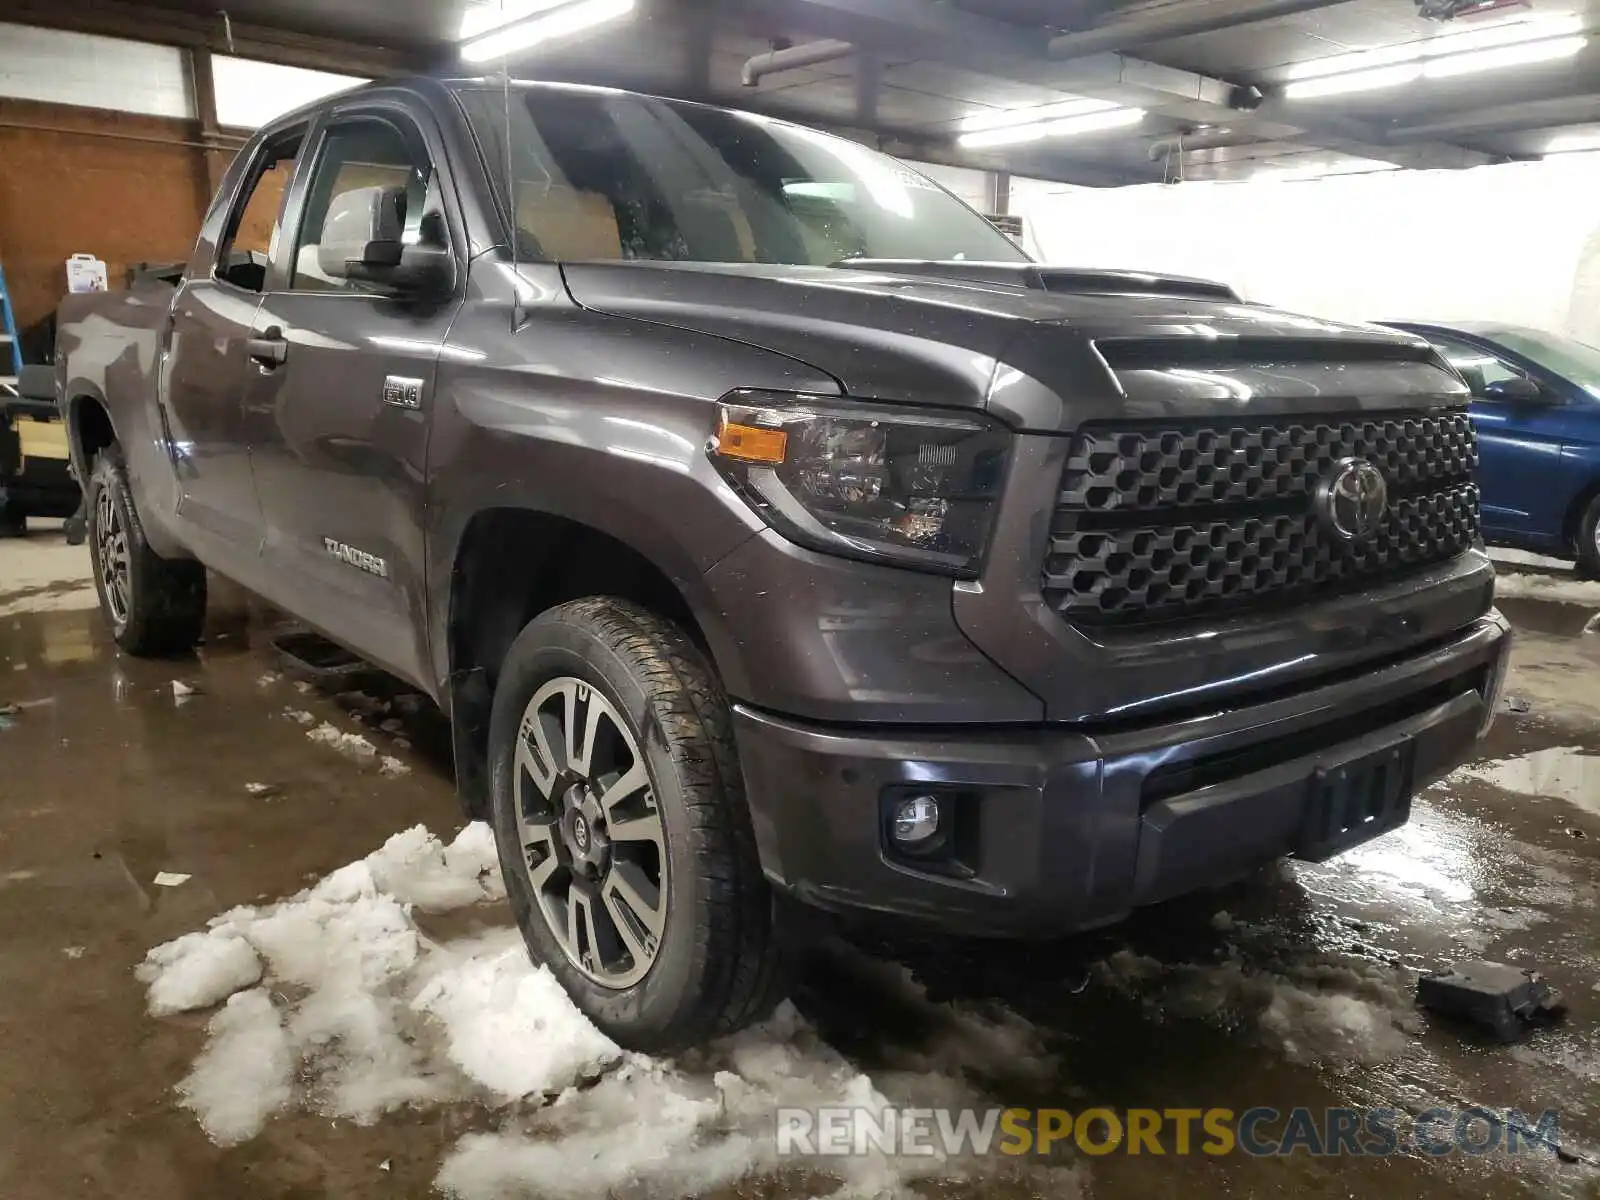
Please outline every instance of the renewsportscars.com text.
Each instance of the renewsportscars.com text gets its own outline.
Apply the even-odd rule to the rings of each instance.
[[[1487,1155],[1557,1154],[1560,1135],[1559,1113],[1549,1109],[1532,1116],[1518,1109],[1434,1108],[1414,1114],[1397,1109],[1311,1108],[1212,1108],[962,1109],[836,1107],[777,1111],[777,1148],[780,1156],[839,1157],[884,1154],[919,1156],[1047,1155],[1070,1148],[1085,1154],[1286,1156]]]

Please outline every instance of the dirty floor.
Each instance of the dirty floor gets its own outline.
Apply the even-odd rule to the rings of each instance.
[[[552,1109],[495,1095],[496,1070],[518,1091],[519,1050],[539,1037],[506,1016],[529,1000],[499,904],[475,904],[468,829],[447,879],[428,877],[433,913],[404,917],[405,968],[368,993],[360,1037],[346,1008],[321,1027],[312,1003],[365,986],[333,960],[367,952],[365,927],[324,919],[314,943],[326,960],[248,992],[278,1031],[277,1008],[297,1015],[257,1049],[243,1007],[151,1016],[158,992],[135,974],[148,952],[243,904],[240,927],[277,916],[286,929],[319,902],[269,907],[322,881],[418,825],[449,843],[462,828],[438,716],[380,679],[318,690],[285,675],[263,640],[267,618],[222,588],[201,655],[173,664],[116,655],[95,608],[85,555],[48,531],[0,544],[0,1106],[0,1195],[9,1200],[434,1196],[441,1181],[465,1195],[797,1197],[904,1187],[917,1196],[1156,1198],[1221,1196],[1600,1197],[1600,673],[1600,590],[1545,564],[1516,564],[1502,606],[1520,630],[1508,705],[1476,762],[1418,798],[1411,825],[1329,865],[1286,864],[1228,891],[1153,910],[1115,930],[1044,947],[956,946],[856,930],[808,955],[787,1017],[697,1061],[669,1064],[618,1058],[555,1019],[535,1023],[576,1057],[529,1068],[580,1087]],[[865,1080],[897,1103],[1070,1108],[1456,1108],[1558,1110],[1562,1154],[1360,1158],[1058,1154],[1046,1167],[864,1175],[770,1162],[760,1132],[774,1105],[824,1103]],[[1566,1022],[1501,1047],[1414,1010],[1417,973],[1462,956],[1540,965],[1571,1003]],[[370,861],[366,898],[328,912],[422,894],[379,858]],[[631,1144],[662,1149],[608,1175],[602,1161]],[[385,853],[412,853],[447,862],[419,830]],[[448,1031],[435,1047],[408,1024],[424,1009]],[[673,1118],[716,1096],[724,1123]],[[301,1057],[275,1074],[270,1061],[294,1037]],[[726,1136],[744,1118],[751,1145]]]

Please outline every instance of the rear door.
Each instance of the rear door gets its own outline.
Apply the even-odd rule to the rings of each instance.
[[[446,212],[439,138],[426,115],[397,102],[371,101],[334,110],[315,130],[309,168],[301,172],[292,206],[292,234],[279,243],[268,293],[254,319],[254,337],[278,345],[277,364],[255,376],[246,402],[252,455],[263,512],[267,564],[294,613],[360,654],[402,676],[427,687],[424,486],[429,418],[437,361],[460,301],[424,305],[392,299],[361,283],[327,276],[317,268],[317,250],[331,202],[347,190],[375,186],[406,188],[406,236],[413,239],[426,212],[443,215],[460,248],[459,220]]]
[[[260,147],[236,192],[214,263],[194,272],[176,293],[158,367],[157,393],[180,492],[178,514],[190,526],[201,555],[224,566],[250,561],[260,546],[261,514],[252,477],[242,403],[253,372],[250,356],[256,314],[262,300],[271,254],[282,233],[282,211],[306,129],[300,126],[268,141]]]
[[[1471,411],[1479,442],[1481,507],[1484,530],[1491,540],[1497,536],[1519,541],[1536,540],[1559,531],[1563,514],[1563,409],[1556,405],[1507,402],[1487,396],[1487,386],[1510,379],[1530,379],[1529,372],[1486,346],[1461,339],[1430,337],[1466,380],[1472,392]]]

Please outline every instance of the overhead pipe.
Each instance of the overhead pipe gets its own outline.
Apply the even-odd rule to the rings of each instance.
[[[1046,46],[1051,59],[1063,61],[1110,51],[1120,51],[1167,39],[1191,36],[1318,10],[1345,3],[1349,0],[1254,0],[1249,4],[1221,11],[1214,5],[1172,3],[1148,15],[1055,36]]]
[[[855,46],[849,42],[829,39],[810,42],[753,56],[744,64],[741,75],[743,87],[755,87],[763,76],[772,73],[815,65],[847,57],[855,53]]]

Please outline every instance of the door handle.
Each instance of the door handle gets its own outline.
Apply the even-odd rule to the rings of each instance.
[[[289,345],[280,326],[270,326],[261,336],[250,338],[247,342],[247,349],[250,359],[264,370],[272,370],[286,362]]]

